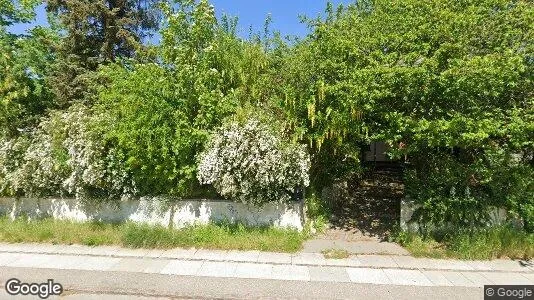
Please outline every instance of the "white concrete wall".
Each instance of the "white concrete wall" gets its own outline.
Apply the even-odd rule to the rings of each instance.
[[[194,224],[207,224],[207,223],[227,220],[231,222],[242,222],[251,226],[271,225],[276,227],[302,230],[304,221],[302,203],[280,204],[267,204],[262,207],[256,207],[230,201],[212,200],[197,200],[175,201],[167,204],[161,198],[153,197],[145,197],[138,200],[119,201],[118,205],[104,204],[97,205],[93,204],[89,205],[75,199],[42,199],[22,198],[18,200],[11,198],[0,198],[0,214],[8,214],[12,219],[25,214],[28,218],[49,217],[66,220],[79,221],[97,220],[107,222],[118,222],[129,221],[154,225],[171,226],[178,228]]]

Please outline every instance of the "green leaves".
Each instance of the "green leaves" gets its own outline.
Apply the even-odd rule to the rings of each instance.
[[[315,179],[343,175],[341,164],[348,157],[358,157],[361,145],[373,140],[382,140],[392,145],[405,144],[401,150],[391,146],[391,154],[399,159],[407,156],[418,164],[413,167],[421,178],[407,177],[407,184],[416,188],[410,195],[425,205],[426,212],[439,214],[444,210],[450,213],[448,220],[459,220],[494,201],[517,212],[517,207],[498,201],[495,194],[484,193],[505,176],[492,168],[504,168],[476,162],[475,158],[484,157],[496,149],[503,149],[508,153],[523,153],[531,170],[533,148],[533,96],[532,74],[534,7],[530,1],[486,0],[477,2],[400,0],[395,2],[378,0],[371,3],[360,1],[334,16],[329,6],[326,19],[313,21],[312,34],[295,46],[286,58],[283,75],[285,86],[283,108],[292,122],[301,127],[315,154],[312,167]],[[472,175],[478,176],[483,173],[493,173],[493,177],[476,186],[461,185]],[[529,193],[517,197],[517,202],[529,206],[534,200]],[[450,192],[452,187],[458,192],[453,196]],[[428,173],[434,165],[439,169]],[[449,174],[446,180],[439,174]],[[519,180],[514,182],[521,191]],[[458,157],[450,153],[464,153]],[[331,171],[332,164],[338,166]]]
[[[100,90],[99,101],[96,106],[97,111],[106,117],[103,127],[110,147],[118,148],[125,154],[127,167],[133,175],[141,194],[159,194],[183,197],[191,194],[198,185],[196,178],[196,155],[202,150],[211,130],[221,125],[223,119],[235,113],[240,103],[257,101],[254,90],[265,59],[263,52],[254,45],[239,40],[236,35],[218,24],[212,7],[206,0],[195,3],[191,1],[181,1],[175,10],[168,6],[163,8],[166,21],[162,31],[163,43],[157,48],[162,60],[157,63],[140,63],[133,61],[128,69],[116,64],[102,69],[101,76],[108,79],[108,85]]]
[[[0,0],[0,136],[11,144],[11,138],[35,132],[34,127],[53,107],[66,110],[74,102],[83,101],[88,107],[89,132],[99,137],[101,147],[90,133],[86,140],[97,149],[94,156],[102,155],[102,170],[120,170],[110,189],[119,191],[122,184],[141,194],[162,194],[185,197],[198,188],[196,156],[203,151],[209,136],[229,117],[241,118],[246,110],[264,112],[279,124],[278,133],[295,143],[309,143],[311,152],[311,183],[317,191],[337,178],[360,171],[361,148],[372,141],[383,141],[400,147],[390,147],[390,154],[398,158],[408,157],[412,163],[406,181],[410,196],[424,205],[423,217],[432,222],[481,223],[488,205],[500,205],[532,223],[532,155],[534,147],[533,56],[534,6],[527,0],[433,1],[429,0],[359,1],[345,8],[327,6],[326,19],[308,20],[312,33],[303,40],[288,43],[279,32],[269,33],[270,18],[266,20],[265,32],[244,40],[236,35],[237,21],[226,16],[218,19],[208,0],[182,0],[161,4],[161,44],[149,47],[142,46],[143,35],[156,27],[160,11],[151,9],[156,1],[140,1],[144,5],[133,7],[131,2],[50,0],[47,9],[56,13],[62,23],[65,36],[48,29],[36,28],[25,36],[16,37],[5,32],[6,24],[31,20],[33,0],[16,2]],[[54,132],[53,150],[32,146],[60,171],[69,159],[60,146],[65,123]],[[14,157],[27,144],[20,142],[17,147],[5,147],[5,157]],[[40,158],[35,156],[30,167],[36,167]],[[107,186],[93,181],[92,187]]]
[[[14,36],[0,29],[0,76],[0,136],[13,137],[37,124],[39,118],[43,116],[48,108],[53,107],[53,97],[45,82],[45,78],[50,72],[50,68],[55,59],[54,55],[48,50],[57,43],[57,34],[52,30],[40,27],[36,27],[23,36]]]
[[[34,7],[43,2],[40,0],[0,0],[0,28],[1,30],[4,26],[8,26],[20,22],[30,22],[35,16]]]

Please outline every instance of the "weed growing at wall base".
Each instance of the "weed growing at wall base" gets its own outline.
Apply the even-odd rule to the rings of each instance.
[[[413,255],[417,257],[445,258],[447,257],[473,260],[484,259],[510,258],[513,259],[529,259],[534,257],[534,234],[518,230],[509,226],[500,226],[491,228],[482,229],[469,233],[465,232],[461,233],[450,234],[430,235],[426,237],[413,233],[407,232],[399,232],[394,239],[409,251]]]
[[[0,241],[14,243],[30,242],[60,244],[80,244],[90,246],[115,245],[133,248],[149,248],[168,249],[177,247],[188,248],[222,249],[274,251],[279,252],[294,252],[298,251],[307,237],[306,233],[293,230],[268,227],[248,227],[242,224],[213,224],[192,226],[181,229],[170,229],[160,226],[141,225],[132,223],[108,224],[97,222],[87,222],[81,223],[49,219],[37,220],[28,220],[21,218],[13,221],[3,216],[0,220]]]

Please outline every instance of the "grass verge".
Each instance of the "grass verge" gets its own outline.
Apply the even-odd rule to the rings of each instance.
[[[0,220],[0,241],[15,243],[28,242],[62,244],[79,244],[91,246],[108,245],[118,245],[131,248],[160,248],[165,249],[178,247],[189,248],[252,250],[283,252],[295,252],[299,250],[307,237],[307,233],[294,230],[282,229],[267,227],[247,227],[241,224],[214,224],[193,226],[181,229],[170,229],[160,226],[139,225],[131,223],[113,224],[108,224],[97,222],[91,222],[81,223],[49,219],[35,220],[26,220],[21,218],[13,221],[3,216]]]
[[[534,234],[525,232],[514,228],[510,226],[499,226],[468,233],[464,233],[460,232],[443,234],[432,234],[426,237],[414,233],[406,232],[399,232],[393,240],[407,249],[413,256],[420,257],[443,258],[452,258],[474,260],[486,260],[502,258],[521,259],[529,259],[534,257]]]

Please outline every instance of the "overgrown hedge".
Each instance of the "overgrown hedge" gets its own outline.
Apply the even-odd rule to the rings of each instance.
[[[2,141],[0,148],[0,187],[3,194],[18,195],[72,194],[105,197],[158,194],[186,197],[201,189],[199,181],[213,184],[222,195],[259,204],[284,195],[291,186],[308,182],[299,164],[248,165],[245,158],[229,162],[214,148],[232,144],[231,138],[221,141],[215,132],[233,132],[223,120],[231,120],[240,110],[253,110],[274,120],[261,124],[277,138],[261,160],[288,147],[304,161],[304,144],[310,155],[310,189],[316,192],[336,179],[359,171],[361,148],[372,141],[386,141],[391,146],[390,155],[395,158],[408,157],[409,163],[405,180],[408,195],[423,206],[419,214],[421,221],[433,224],[453,223],[464,227],[484,225],[490,207],[498,206],[523,219],[527,230],[533,230],[534,202],[533,188],[534,117],[533,68],[534,4],[525,0],[436,1],[424,0],[365,0],[337,9],[329,4],[323,18],[309,19],[310,35],[296,42],[286,42],[278,32],[270,32],[268,19],[265,32],[244,40],[236,35],[237,21],[227,17],[217,19],[213,7],[206,1],[185,1],[161,6],[161,43],[156,46],[139,45],[135,50],[120,52],[114,59],[90,60],[83,53],[106,58],[110,50],[72,48],[73,32],[47,29],[16,37],[7,33],[5,22],[0,24],[0,46],[8,56],[0,56],[0,82]],[[68,93],[57,94],[52,84],[63,78],[56,73],[75,58],[99,67],[88,71],[80,67],[65,86],[76,85],[75,98],[64,100]],[[236,175],[255,176],[262,172],[300,174],[287,182],[270,180],[268,189]],[[234,170],[210,174],[198,174],[198,161],[209,156],[217,164],[235,163]],[[66,49],[77,54],[64,56]]]

